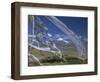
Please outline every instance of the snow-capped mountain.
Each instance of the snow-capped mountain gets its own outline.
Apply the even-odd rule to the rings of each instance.
[[[49,33],[46,34],[50,37],[51,37],[53,36]]]
[[[69,38],[64,35],[61,35],[57,34],[53,36],[51,33],[45,33],[47,34],[40,33],[40,36],[39,34],[37,38],[39,41],[41,45],[41,43],[44,44],[52,42],[63,42],[67,44],[71,42],[70,41]],[[31,38],[32,40],[32,35],[27,36],[29,37],[29,40]]]
[[[62,34],[63,35],[59,34],[55,34],[57,35],[53,36],[53,40],[57,41],[61,41],[67,44],[68,43],[70,42],[69,38],[66,36]]]
[[[62,39],[64,38],[59,38],[56,40],[61,41],[62,41],[66,43],[67,44],[70,42],[66,40]]]

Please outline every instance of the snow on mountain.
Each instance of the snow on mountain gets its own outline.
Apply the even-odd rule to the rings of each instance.
[[[59,38],[56,40],[61,41],[62,41],[66,43],[69,43],[69,41],[63,39],[63,38]]]
[[[64,38],[59,38],[56,40],[62,41],[63,39]]]
[[[62,41],[66,43],[69,43],[70,42],[68,37],[64,35],[56,34],[57,35],[53,36],[53,39],[58,41]]]
[[[47,37],[46,35],[42,35],[48,38],[48,40],[52,40],[53,42],[53,40],[58,41],[62,41],[66,43],[67,44],[70,42],[67,36],[58,34],[54,35],[56,36],[51,35],[53,34],[47,33]],[[32,35],[28,35],[29,38],[32,38]],[[41,38],[43,39],[45,38]],[[39,39],[40,39],[40,38],[39,37]],[[42,41],[42,40],[41,39],[41,41]],[[43,40],[43,41],[44,41],[45,40]]]
[[[69,37],[66,35],[61,35],[61,37],[65,40],[69,40]]]
[[[53,39],[57,40],[57,39],[61,37],[59,34],[57,34],[53,36]]]
[[[64,40],[63,41],[68,44],[69,42],[70,41]]]
[[[50,37],[52,37],[52,35],[50,33],[46,34]]]

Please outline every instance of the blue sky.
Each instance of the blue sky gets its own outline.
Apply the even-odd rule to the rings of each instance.
[[[73,32],[79,36],[81,36],[83,38],[87,38],[87,33],[88,19],[84,17],[68,17],[60,16],[56,16],[58,19],[68,26],[69,29],[73,31]],[[43,16],[38,16],[41,20],[42,22],[43,20],[43,24],[48,28],[48,32],[53,35],[58,34],[63,34],[63,32],[52,23],[46,18]],[[32,22],[29,22],[28,25],[28,33],[29,35],[32,34]]]

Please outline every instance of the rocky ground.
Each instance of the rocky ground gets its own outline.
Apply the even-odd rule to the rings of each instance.
[[[62,59],[57,56],[53,53],[47,51],[43,51],[33,48],[29,48],[29,52],[31,52],[31,54],[38,58],[38,59],[41,63],[43,65],[47,65],[45,66],[50,65],[62,65],[77,64],[86,64],[87,62],[87,55],[85,51],[84,55],[85,54],[83,57],[79,57],[79,55],[74,45],[72,44],[68,44],[61,47],[59,44],[57,47],[60,48],[61,52],[62,50],[63,58]],[[34,64],[31,60],[30,62],[30,57],[28,60],[28,66],[39,66],[39,64],[35,62]]]

